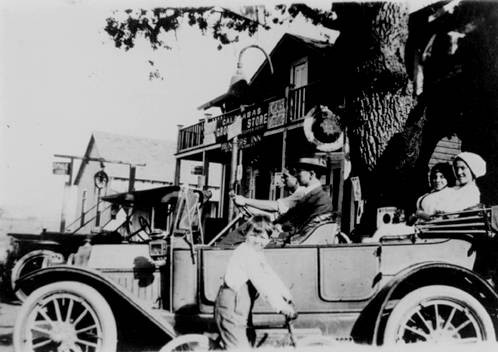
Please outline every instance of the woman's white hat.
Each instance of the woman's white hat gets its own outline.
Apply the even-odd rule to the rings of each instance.
[[[476,178],[483,176],[486,174],[486,163],[482,157],[481,157],[477,154],[470,152],[462,152],[456,156],[454,160],[454,162],[458,159],[460,159],[464,161],[472,172]]]

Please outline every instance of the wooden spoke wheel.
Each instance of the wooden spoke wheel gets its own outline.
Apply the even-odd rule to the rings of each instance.
[[[210,342],[208,337],[204,335],[198,334],[185,334],[187,335],[182,335],[175,338],[162,347],[159,352],[169,352],[192,351],[208,351],[210,346]]]
[[[115,351],[117,343],[117,331],[114,316],[107,302],[96,290],[89,286],[78,282],[68,281],[62,281],[40,287],[28,296],[20,311],[15,325],[13,339],[15,351],[31,351],[86,352]]]
[[[486,309],[471,295],[454,287],[437,285],[420,288],[403,297],[394,308],[388,319],[384,333],[384,344],[401,344],[425,342],[430,343],[445,343],[449,344],[472,343],[496,340],[493,323]]]

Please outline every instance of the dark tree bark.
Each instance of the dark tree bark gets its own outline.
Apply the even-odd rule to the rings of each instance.
[[[340,71],[346,90],[346,106],[344,118],[350,139],[353,173],[360,176],[363,193],[367,203],[362,232],[374,230],[374,220],[377,207],[390,205],[405,207],[414,197],[409,195],[415,173],[414,169],[419,156],[423,127],[425,120],[425,107],[424,103],[417,105],[413,93],[413,87],[406,70],[405,59],[405,47],[408,37],[408,25],[409,13],[405,4],[391,2],[358,4],[349,3],[334,5],[333,10],[337,11],[340,21],[338,25],[341,33],[336,43],[337,52],[341,55]]]

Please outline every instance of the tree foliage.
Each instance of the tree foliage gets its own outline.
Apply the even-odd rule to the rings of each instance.
[[[170,45],[161,38],[162,33],[176,32],[182,24],[198,28],[202,34],[210,34],[218,43],[218,50],[224,45],[239,41],[239,32],[245,32],[252,36],[260,26],[258,22],[250,20],[231,11],[210,6],[208,7],[169,7],[155,8],[151,10],[142,9],[136,10],[128,9],[122,13],[115,11],[112,17],[107,18],[105,30],[112,38],[116,47],[128,50],[134,47],[137,37],[142,37],[148,40],[153,49],[163,48],[170,49]]]

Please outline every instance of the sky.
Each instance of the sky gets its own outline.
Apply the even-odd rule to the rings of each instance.
[[[257,44],[269,52],[286,31],[316,37],[320,34],[313,26],[300,22],[282,27],[275,31],[261,33],[252,38],[244,38],[237,44],[217,50],[215,41],[188,27],[179,31],[171,43],[173,50],[153,50],[143,41],[138,41],[135,48],[127,52],[116,48],[104,30],[105,20],[116,9],[156,6],[165,2],[73,0],[7,0],[0,4],[0,205],[11,217],[34,216],[51,223],[60,217],[65,176],[52,175],[53,154],[83,155],[93,130],[120,134],[177,141],[177,124],[194,124],[204,115],[197,107],[227,90],[230,78],[234,72],[239,51],[246,45]],[[249,79],[265,58],[258,50],[248,50],[242,60]],[[156,68],[164,79],[149,80],[149,73]],[[154,68],[148,63],[150,59],[154,62]]]

